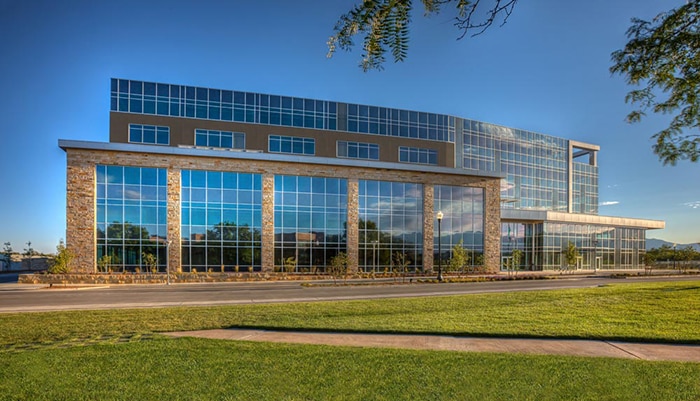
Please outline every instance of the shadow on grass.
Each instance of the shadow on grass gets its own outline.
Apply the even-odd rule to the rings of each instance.
[[[700,286],[696,287],[678,288],[668,288],[661,290],[667,292],[685,291],[692,290],[690,291],[696,290],[700,290]]]
[[[223,328],[233,330],[239,329],[244,330],[258,330],[274,332],[287,332],[337,334],[361,334],[384,335],[427,336],[462,338],[516,339],[558,340],[577,341],[601,341],[635,343],[660,344],[695,345],[700,345],[700,340],[688,339],[690,340],[677,340],[665,338],[652,338],[629,336],[562,336],[530,335],[526,334],[520,335],[515,335],[508,333],[459,332],[453,333],[422,331],[373,330],[339,330],[316,328],[296,328],[252,325],[250,326],[234,326]]]
[[[130,334],[108,335],[101,335],[85,337],[79,337],[68,339],[49,341],[38,341],[26,343],[0,345],[0,354],[4,352],[12,353],[44,349],[59,349],[97,345],[130,343],[153,340],[160,337],[157,333],[128,333]]]

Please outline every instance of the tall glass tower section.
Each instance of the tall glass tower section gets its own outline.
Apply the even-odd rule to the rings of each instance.
[[[515,129],[469,120],[463,120],[463,158],[462,162],[465,169],[484,170],[503,173],[507,177],[503,179],[501,188],[502,208],[534,210],[568,211],[569,178],[567,173],[569,160],[567,140],[528,131]]]

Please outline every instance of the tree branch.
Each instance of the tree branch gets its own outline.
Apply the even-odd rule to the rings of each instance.
[[[501,26],[505,25],[513,10],[518,0],[509,0],[502,4],[502,0],[495,0],[495,4],[487,13],[486,19],[480,22],[473,22],[474,15],[480,3],[480,0],[476,0],[469,6],[470,10],[463,19],[457,15],[455,25],[459,29],[463,31],[457,39],[461,39],[467,34],[469,30],[478,29],[478,32],[471,35],[473,37],[481,34],[492,25],[499,15],[504,14],[503,21],[500,25]]]
[[[340,17],[333,29],[334,33],[327,41],[328,50],[327,57],[331,57],[338,48],[348,51],[354,47],[353,36],[358,35],[363,36],[363,53],[360,65],[364,71],[371,69],[381,69],[385,60],[384,55],[389,49],[395,62],[403,61],[407,54],[409,35],[409,25],[411,21],[412,0],[361,0],[361,2]],[[492,7],[486,12],[483,20],[477,19],[478,10],[483,0],[421,0],[424,7],[424,16],[440,13],[443,5],[450,3],[455,4],[455,26],[464,32],[457,39],[463,38],[469,30],[479,30],[473,36],[481,34],[493,24],[499,16],[504,15],[501,26],[505,24],[518,0],[487,0],[494,2]]]
[[[699,161],[700,153],[700,135],[696,134],[700,126],[700,0],[689,0],[682,7],[657,15],[651,22],[633,18],[632,25],[627,31],[629,41],[624,48],[612,53],[613,66],[609,67],[612,74],[621,74],[629,85],[641,85],[641,88],[632,90],[626,96],[625,101],[637,107],[627,115],[627,122],[639,122],[648,110],[661,114],[675,114],[668,127],[651,136],[656,141],[652,148],[663,164],[675,165],[679,160]]]

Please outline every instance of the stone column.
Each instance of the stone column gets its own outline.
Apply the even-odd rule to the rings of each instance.
[[[66,149],[67,159],[66,184],[66,246],[75,256],[72,265],[72,271],[82,273],[91,273],[96,271],[96,240],[95,219],[96,201],[95,197],[96,175],[96,166],[88,151]]]
[[[274,183],[274,174],[264,173],[262,177],[262,256],[262,272],[274,272]]]
[[[354,178],[349,178],[347,184],[347,220],[346,224],[347,230],[347,236],[346,241],[348,260],[348,270],[353,273],[358,271],[359,237],[359,186],[358,179]]]
[[[500,229],[500,182],[497,180],[489,180],[484,189],[485,193],[484,218],[484,261],[485,269],[489,272],[498,272],[500,269],[501,258]]]
[[[429,273],[433,271],[434,263],[434,221],[435,217],[434,213],[434,186],[431,184],[424,184],[423,187],[423,271]]]
[[[177,272],[181,272],[181,246],[182,242],[181,235],[181,170],[178,168],[169,168],[167,171],[167,239],[170,243],[168,255],[168,270],[171,274]]]

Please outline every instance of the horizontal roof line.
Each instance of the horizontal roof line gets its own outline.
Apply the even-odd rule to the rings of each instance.
[[[222,150],[215,150],[155,145],[149,145],[84,141],[59,139],[58,144],[64,151],[68,149],[79,149],[141,153],[184,156],[205,157],[283,162],[350,167],[355,167],[404,171],[414,171],[427,173],[482,177],[487,178],[505,178],[505,174],[478,170],[472,170],[404,163],[382,162],[353,159],[348,159],[324,157],[291,155],[259,152],[233,152]]]

